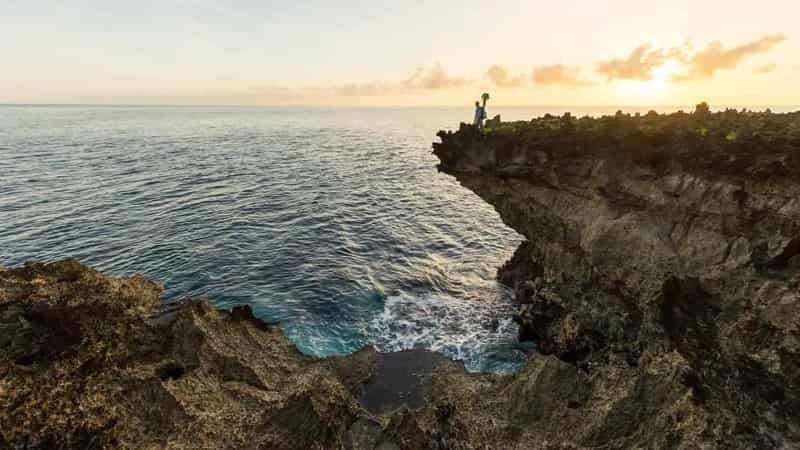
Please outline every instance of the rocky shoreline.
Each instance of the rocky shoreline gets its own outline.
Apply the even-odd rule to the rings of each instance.
[[[441,133],[433,152],[441,159],[440,168],[495,207],[504,222],[527,238],[497,277],[515,290],[522,337],[535,340],[539,351],[514,375],[470,374],[460,365],[425,351],[381,354],[369,347],[350,356],[321,359],[301,354],[277,325],[257,319],[246,305],[223,312],[202,298],[161,305],[160,286],[139,276],[111,278],[73,260],[0,269],[0,448],[25,449],[207,448],[254,449],[438,449],[793,448],[800,445],[800,177],[800,114],[711,113],[701,108],[694,114],[626,116],[597,119],[549,116],[528,122],[493,123],[483,135],[464,125],[458,132]]]
[[[161,305],[160,286],[139,276],[110,278],[71,259],[48,264],[30,263],[20,268],[0,269],[0,448],[48,449],[273,448],[286,449],[309,448],[424,448],[435,444],[438,435],[404,429],[414,426],[407,405],[420,406],[427,379],[417,381],[413,370],[395,375],[391,367],[415,368],[428,376],[435,370],[462,372],[464,368],[436,354],[420,350],[383,355],[370,347],[347,357],[320,359],[301,354],[277,326],[254,317],[248,305],[219,311],[202,298]]]

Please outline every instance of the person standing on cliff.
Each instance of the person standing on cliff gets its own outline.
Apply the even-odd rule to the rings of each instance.
[[[474,124],[477,131],[483,131],[484,127],[484,121],[487,117],[486,112],[486,103],[489,98],[489,93],[483,93],[481,97],[482,97],[483,102],[482,106],[477,100],[475,103],[475,111]]]
[[[478,131],[482,130],[483,126],[483,120],[485,117],[485,112],[483,106],[482,108],[480,104],[477,100],[475,103],[474,125]]]

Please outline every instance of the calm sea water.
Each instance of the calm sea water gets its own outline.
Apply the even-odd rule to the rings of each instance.
[[[323,109],[275,108],[2,106],[0,112],[0,265],[18,265],[28,260],[50,261],[71,256],[112,275],[142,274],[165,284],[164,301],[205,294],[219,308],[246,302],[264,319],[281,321],[283,329],[302,351],[316,355],[346,354],[371,343],[385,351],[424,347],[463,361],[470,370],[508,372],[520,367],[526,360],[526,347],[517,342],[510,294],[493,280],[496,269],[509,257],[522,238],[503,224],[494,209],[448,176],[436,172],[431,146],[438,129],[455,127],[472,116],[470,109]],[[507,119],[526,119],[544,112],[562,113],[563,109],[497,109]],[[614,112],[609,108],[585,111],[591,113]]]

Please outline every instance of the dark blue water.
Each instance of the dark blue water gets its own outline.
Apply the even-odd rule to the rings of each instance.
[[[511,255],[521,237],[501,223],[496,211],[450,177],[436,172],[436,159],[430,153],[436,131],[472,117],[470,109],[303,109],[143,107],[38,107],[2,106],[0,114],[0,265],[18,265],[28,260],[50,261],[70,256],[113,275],[141,274],[165,284],[164,300],[204,295],[221,308],[247,302],[265,319],[282,321],[283,330],[305,352],[317,355],[346,354],[370,343],[385,351],[423,346],[464,362],[470,370],[511,371],[525,363],[525,349],[517,342],[510,294],[493,280],[496,269]],[[507,118],[530,118],[543,110],[498,110]]]

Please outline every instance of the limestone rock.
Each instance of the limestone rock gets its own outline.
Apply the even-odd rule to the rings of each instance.
[[[504,385],[509,403],[496,403],[491,418],[505,417],[523,442],[538,435],[539,448],[789,448],[800,445],[800,304],[798,256],[800,252],[800,137],[800,113],[780,115],[728,112],[712,114],[631,117],[623,114],[599,119],[546,117],[529,122],[504,124],[503,132],[476,138],[467,133],[439,133],[442,142],[433,144],[441,169],[494,206],[505,223],[527,237],[513,257],[498,273],[498,280],[514,288],[520,307],[517,317],[523,338],[534,339],[546,357],[533,357],[528,366]],[[736,142],[726,139],[723,129],[739,129]],[[465,398],[455,411],[474,407]],[[479,426],[470,416],[466,429]],[[692,131],[701,125],[706,130],[701,136]]]

